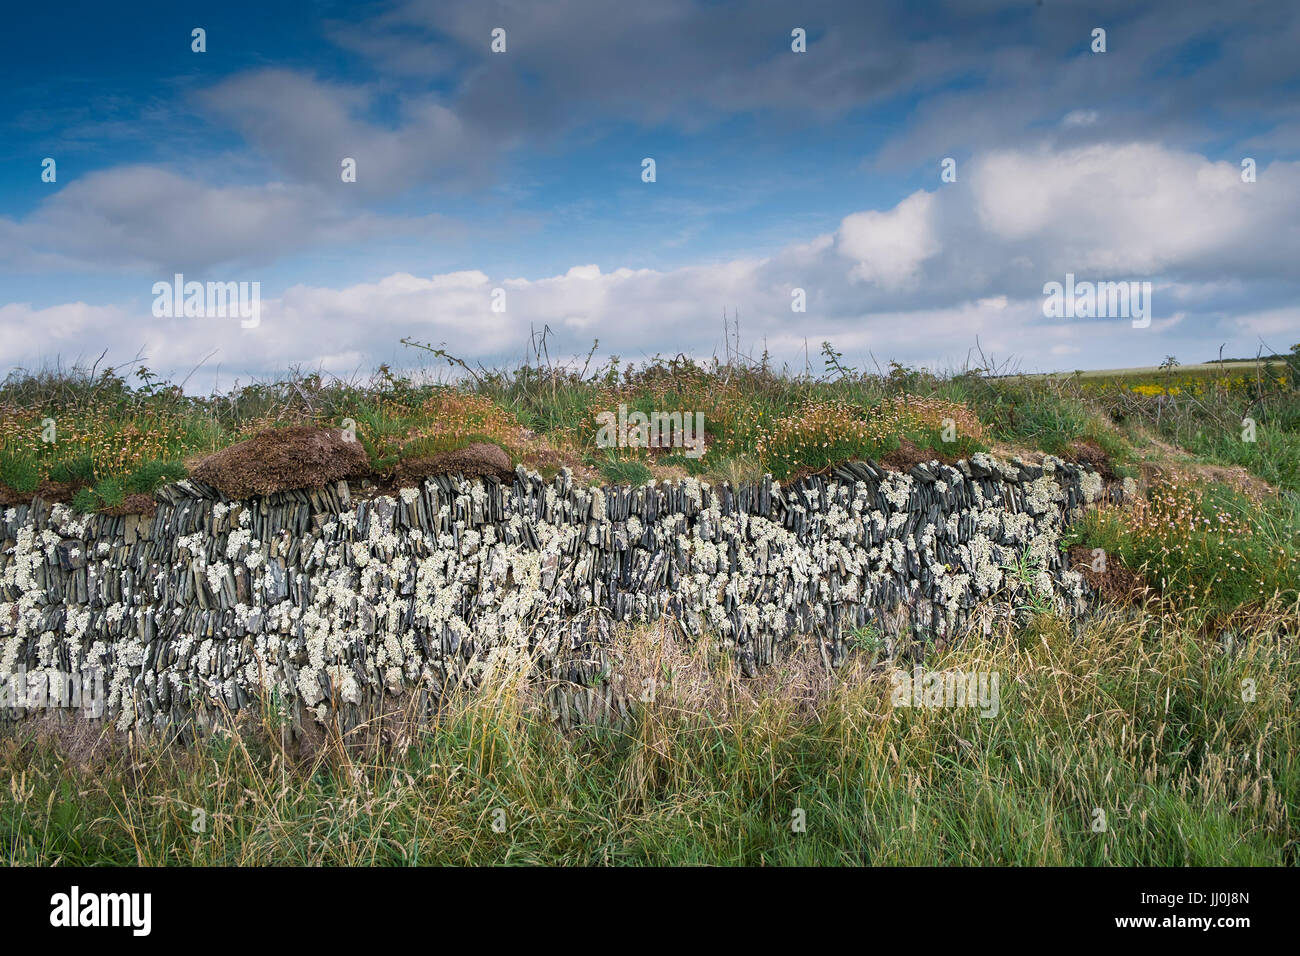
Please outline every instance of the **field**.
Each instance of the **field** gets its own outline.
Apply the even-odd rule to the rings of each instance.
[[[1180,367],[1037,378],[970,368],[940,375],[897,365],[867,374],[826,346],[822,373],[794,375],[741,359],[552,367],[544,361],[501,372],[458,366],[454,383],[383,369],[363,384],[297,374],[225,395],[194,398],[144,371],[14,374],[1,386],[0,479],[10,500],[46,491],[89,509],[113,507],[191,469],[202,456],[278,424],[353,425],[379,483],[406,459],[486,440],[539,471],[567,467],[592,480],[636,482],[653,475],[741,480],[767,471],[784,478],[864,455],[902,467],[932,456],[951,460],[985,448],[1008,455],[1050,452],[1138,481],[1138,501],[1091,512],[1062,546],[1108,559],[1098,607],[1081,623],[1031,609],[926,652],[926,669],[1000,672],[1003,706],[992,719],[963,708],[900,707],[872,634],[840,671],[828,672],[811,646],[757,679],[744,679],[708,647],[644,629],[619,634],[628,662],[672,679],[629,723],[558,733],[540,710],[524,673],[501,673],[494,695],[455,700],[435,726],[393,725],[364,744],[327,736],[308,752],[287,746],[271,721],[182,748],[33,725],[0,733],[0,772],[10,790],[0,807],[0,853],[7,864],[811,863],[1293,865],[1300,861],[1300,472],[1300,347],[1267,369]],[[674,447],[598,447],[597,413],[627,409],[703,412],[708,444],[698,459]],[[40,440],[52,419],[58,440]]]
[[[1072,373],[1043,373],[1031,375],[1011,376],[1028,379],[1040,379],[1074,377],[1087,380],[1102,380],[1132,384],[1159,384],[1165,377],[1230,380],[1268,377],[1269,373],[1285,372],[1287,365],[1286,357],[1271,357],[1257,360],[1230,360],[1212,362],[1093,370],[1077,370]]]

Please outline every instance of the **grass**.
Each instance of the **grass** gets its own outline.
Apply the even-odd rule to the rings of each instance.
[[[1088,437],[1098,441],[1114,440],[1115,428],[1130,435],[1145,431],[1175,445],[1203,461],[1228,466],[1240,465],[1252,474],[1285,490],[1300,491],[1300,344],[1287,355],[1270,361],[1243,363],[1211,363],[1185,367],[1172,362],[1161,368],[1078,373],[1071,376],[1019,377],[993,381],[998,392],[1056,393],[1075,407],[1074,421],[1053,429],[1051,419],[1060,413],[1048,404],[1031,417],[1050,419],[1038,433],[1045,449],[1078,426],[1080,410],[1091,419]],[[1117,449],[1105,449],[1114,456]]]
[[[21,493],[30,493],[35,491],[41,478],[37,465],[28,458],[18,453],[5,450],[0,452],[0,482]]]
[[[21,495],[31,494],[43,479],[93,491],[79,501],[109,500],[118,481],[127,495],[154,488],[150,474],[174,479],[203,456],[274,426],[305,424],[352,430],[365,448],[375,472],[387,475],[403,460],[485,439],[500,445],[516,460],[543,467],[561,462],[625,480],[668,468],[713,480],[746,480],[769,472],[783,480],[854,458],[885,458],[905,440],[931,455],[949,461],[1004,442],[1065,454],[1076,438],[1098,435],[1124,451],[1097,420],[1100,413],[1049,384],[998,381],[977,372],[941,377],[896,365],[888,375],[865,375],[835,362],[824,376],[792,375],[744,362],[702,364],[681,357],[620,367],[616,359],[585,376],[573,370],[530,366],[478,374],[453,384],[397,374],[385,367],[361,384],[296,373],[279,382],[250,384],[219,395],[190,396],[142,368],[132,381],[120,370],[13,373],[0,386],[0,484]],[[708,445],[703,458],[688,457],[682,448],[599,447],[600,413],[629,412],[702,414]]]
[[[1253,441],[1244,440],[1228,428],[1216,429],[1197,428],[1194,432],[1183,434],[1176,427],[1163,429],[1163,433],[1187,450],[1205,460],[1227,465],[1241,465],[1249,472],[1274,485],[1292,491],[1300,491],[1300,429],[1288,429],[1271,423],[1257,424]]]
[[[1288,492],[1268,501],[1253,501],[1229,487],[1171,478],[1159,481],[1145,497],[1126,509],[1107,508],[1091,511],[1067,533],[1064,544],[1082,543],[1105,551],[1155,584],[1181,612],[1195,612],[1221,622],[1248,617],[1262,607],[1291,606],[1300,620],[1300,496]]]
[[[600,474],[605,481],[612,485],[623,485],[636,486],[645,484],[653,476],[650,470],[642,461],[625,459],[612,455],[600,464]]]
[[[896,707],[887,675],[865,666],[866,652],[829,681],[797,656],[758,688],[693,650],[648,663],[672,676],[624,727],[590,726],[564,737],[548,723],[521,687],[506,680],[494,694],[457,700],[439,721],[386,748],[348,748],[335,738],[303,763],[280,748],[274,731],[212,737],[190,749],[146,743],[81,759],[33,735],[0,740],[0,766],[12,775],[9,798],[0,807],[0,842],[6,864],[251,865],[566,864],[1293,865],[1297,862],[1296,803],[1300,788],[1300,655],[1263,616],[1229,647],[1146,613],[1094,620],[1078,634],[1060,621],[1040,616],[1018,631],[977,638],[926,661],[927,668],[999,674],[999,709],[991,719],[972,709]],[[664,638],[642,640],[662,653]]]
[[[1075,378],[1114,381],[1121,380],[1131,384],[1141,384],[1159,381],[1171,374],[1182,380],[1199,379],[1217,380],[1225,377],[1237,377],[1250,378],[1262,370],[1271,371],[1284,369],[1289,361],[1288,356],[1271,356],[1259,359],[1227,359],[1222,362],[1217,361],[1160,366],[1132,367],[1111,369],[1077,370],[1070,374]],[[1024,375],[1015,377],[1031,380],[1060,377],[1060,372]]]

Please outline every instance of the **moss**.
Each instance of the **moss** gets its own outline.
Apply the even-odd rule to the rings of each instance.
[[[514,463],[508,451],[498,443],[485,440],[465,444],[461,441],[449,442],[455,446],[444,450],[425,451],[430,448],[436,448],[442,443],[434,441],[420,442],[420,453],[405,455],[394,465],[393,474],[400,485],[412,487],[428,476],[455,474],[468,478],[492,476],[502,479],[508,478],[513,471]]]
[[[504,451],[514,464],[515,460],[510,448],[500,440],[484,434],[471,433],[467,435],[451,435],[423,436],[403,444],[397,457],[402,459],[422,457],[461,450],[471,445],[492,445]]]
[[[301,426],[292,426],[261,431],[254,438],[226,448],[204,459],[194,470],[194,477],[217,488],[230,498],[243,498],[299,488],[322,487],[342,479],[367,472],[369,463],[361,446],[345,438],[338,430]]]

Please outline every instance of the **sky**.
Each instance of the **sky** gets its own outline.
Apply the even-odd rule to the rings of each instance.
[[[724,356],[729,345],[802,372],[828,340],[856,368],[897,361],[946,371],[987,358],[1027,372],[1111,368],[1287,351],[1300,337],[1300,3],[1275,2],[839,2],[397,0],[384,3],[170,3],[10,6],[0,41],[0,370],[136,363],[202,392],[300,369],[351,378],[432,361],[400,340],[415,339],[487,368],[521,361],[541,329],[553,360],[597,350],[595,361]],[[1045,315],[1046,288],[1068,279],[1150,290],[1149,323],[1121,315]],[[196,297],[193,314],[165,314],[178,273],[185,283],[258,283],[256,318],[233,316]]]

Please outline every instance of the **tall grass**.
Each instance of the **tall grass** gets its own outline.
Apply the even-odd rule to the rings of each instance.
[[[1281,496],[1249,499],[1222,487],[1175,478],[1128,508],[1091,511],[1065,542],[1085,542],[1141,573],[1157,592],[1144,606],[1106,606],[1081,627],[1039,613],[1024,626],[975,628],[945,649],[926,648],[925,667],[999,674],[999,713],[895,706],[870,634],[842,670],[828,672],[811,642],[755,679],[743,679],[708,640],[688,647],[663,630],[623,633],[619,669],[592,693],[646,696],[627,720],[560,733],[549,714],[546,691],[523,672],[495,675],[487,691],[453,694],[435,723],[387,722],[361,741],[329,732],[300,753],[270,717],[181,746],[157,739],[103,737],[89,724],[26,723],[0,731],[0,862],[25,864],[826,863],[957,864],[1296,865],[1300,779],[1300,498],[1295,497],[1300,409],[1292,384],[1141,394],[1119,382],[991,377],[977,370],[937,376],[896,365],[876,376],[858,372],[827,346],[826,374],[777,375],[764,363],[655,360],[634,368],[613,359],[593,370],[535,364],[504,371],[473,370],[455,387],[381,370],[365,384],[299,374],[198,399],[146,374],[54,372],[11,376],[0,388],[0,482],[22,491],[42,480],[95,483],[84,491],[98,506],[177,474],[177,463],[276,424],[353,422],[377,466],[479,437],[509,445],[534,433],[620,481],[642,481],[660,463],[737,481],[758,473],[824,466],[840,455],[884,454],[903,436],[941,452],[943,418],[960,420],[961,453],[993,443],[1064,453],[1080,438],[1097,443],[1123,467],[1130,435],[1159,434],[1216,463],[1239,464],[1284,488]],[[705,460],[593,448],[594,415],[625,402],[644,411],[704,411],[710,442]],[[42,417],[56,418],[59,444],[39,441]],[[1242,417],[1256,417],[1258,442],[1241,441]]]
[[[661,633],[628,636],[630,670],[659,675],[656,693],[624,724],[587,726],[566,736],[553,727],[524,683],[504,680],[493,693],[455,700],[435,726],[393,733],[384,746],[351,748],[335,737],[302,763],[281,748],[274,732],[215,736],[190,749],[137,741],[77,758],[58,740],[19,733],[0,742],[0,771],[11,781],[0,811],[3,862],[30,864],[752,864],[1292,865],[1298,862],[1295,817],[1300,790],[1300,654],[1264,613],[1229,646],[1139,611],[1095,619],[1080,631],[1047,616],[1011,633],[976,634],[926,661],[927,668],[999,673],[1001,709],[990,719],[971,709],[912,709],[892,704],[889,677],[857,656],[838,674],[827,674],[809,648],[751,682],[701,648],[683,648]]]

